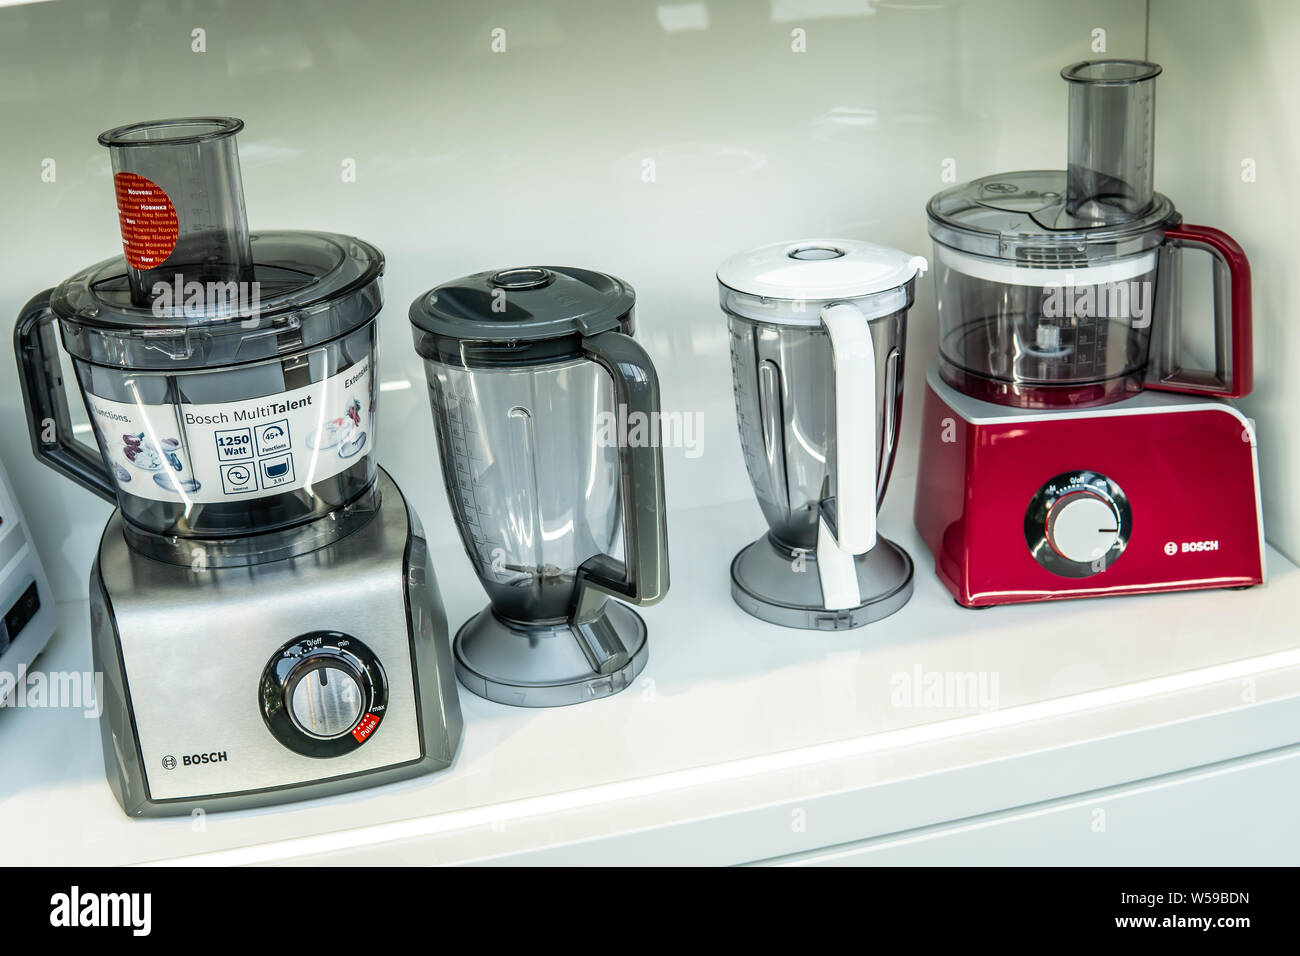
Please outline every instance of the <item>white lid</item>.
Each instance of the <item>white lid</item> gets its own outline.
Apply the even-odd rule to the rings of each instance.
[[[750,295],[787,300],[830,300],[862,297],[889,291],[904,285],[928,268],[927,260],[894,249],[859,240],[835,239],[807,239],[767,245],[733,256],[725,261],[717,271],[718,281],[727,288]]]

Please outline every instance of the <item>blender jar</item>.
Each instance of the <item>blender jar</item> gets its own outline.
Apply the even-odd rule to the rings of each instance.
[[[886,490],[896,450],[902,407],[907,313],[914,300],[916,276],[926,269],[926,260],[867,242],[819,239],[768,245],[727,259],[718,270],[719,300],[728,321],[738,428],[749,476],[770,533],[740,553],[732,566],[733,592],[741,606],[765,620],[801,627],[843,626],[844,621],[826,610],[846,610],[849,627],[883,616],[878,598],[903,596],[910,583],[911,563],[897,546],[877,547],[876,512]],[[789,574],[792,557],[815,552],[816,575]]]
[[[42,460],[120,507],[128,540],[142,554],[185,565],[244,563],[310,551],[346,533],[373,513],[375,491],[376,317],[381,306],[382,254],[371,245],[343,235],[287,232],[246,233],[233,138],[240,121],[195,119],[141,124],[104,134],[113,156],[125,255],[90,267],[31,301],[18,321],[15,337],[35,452]],[[55,322],[72,363],[98,446],[91,448],[72,434],[54,339]]]
[[[492,604],[460,629],[454,644],[461,681],[474,692],[501,702],[535,707],[571,703],[621,690],[645,663],[645,629],[638,615],[609,597],[636,604],[653,604],[666,593],[668,578],[661,453],[654,431],[660,414],[657,377],[648,356],[631,336],[635,293],[617,277],[576,268],[530,267],[475,274],[441,285],[413,302],[410,313],[417,352],[424,358],[445,486],[465,549]]]

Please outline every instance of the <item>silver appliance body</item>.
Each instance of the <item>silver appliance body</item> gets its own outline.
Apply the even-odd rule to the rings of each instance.
[[[128,547],[117,511],[107,525],[91,575],[90,592],[94,667],[105,675],[101,733],[107,775],[113,792],[128,816],[158,816],[242,808],[340,793],[442,769],[451,764],[463,730],[445,616],[421,526],[390,477],[379,470],[379,511],[355,532],[306,555],[239,567],[191,568],[152,559]],[[307,669],[281,688],[276,674]],[[310,670],[309,663],[337,661],[339,669]],[[354,687],[343,673],[365,675]]]

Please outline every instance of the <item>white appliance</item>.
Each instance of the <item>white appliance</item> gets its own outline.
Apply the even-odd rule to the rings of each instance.
[[[33,662],[47,644],[55,629],[57,617],[54,600],[26,523],[19,509],[6,473],[0,463],[0,705],[9,705],[15,689],[24,679]]]

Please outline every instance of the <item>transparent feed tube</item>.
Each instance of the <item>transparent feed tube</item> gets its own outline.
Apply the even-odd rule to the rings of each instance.
[[[1131,60],[1082,61],[1062,69],[1062,77],[1069,82],[1069,121],[1068,150],[1067,211],[1080,220],[1099,223],[1123,222],[1141,215],[1152,203],[1155,115],[1155,81],[1162,68],[1155,63]]]
[[[138,306],[152,302],[155,283],[173,284],[178,274],[188,281],[225,283],[251,281],[253,266],[235,135],[244,127],[241,120],[229,118],[184,118],[137,123],[105,132],[97,140],[110,151],[124,250],[133,300]]]

